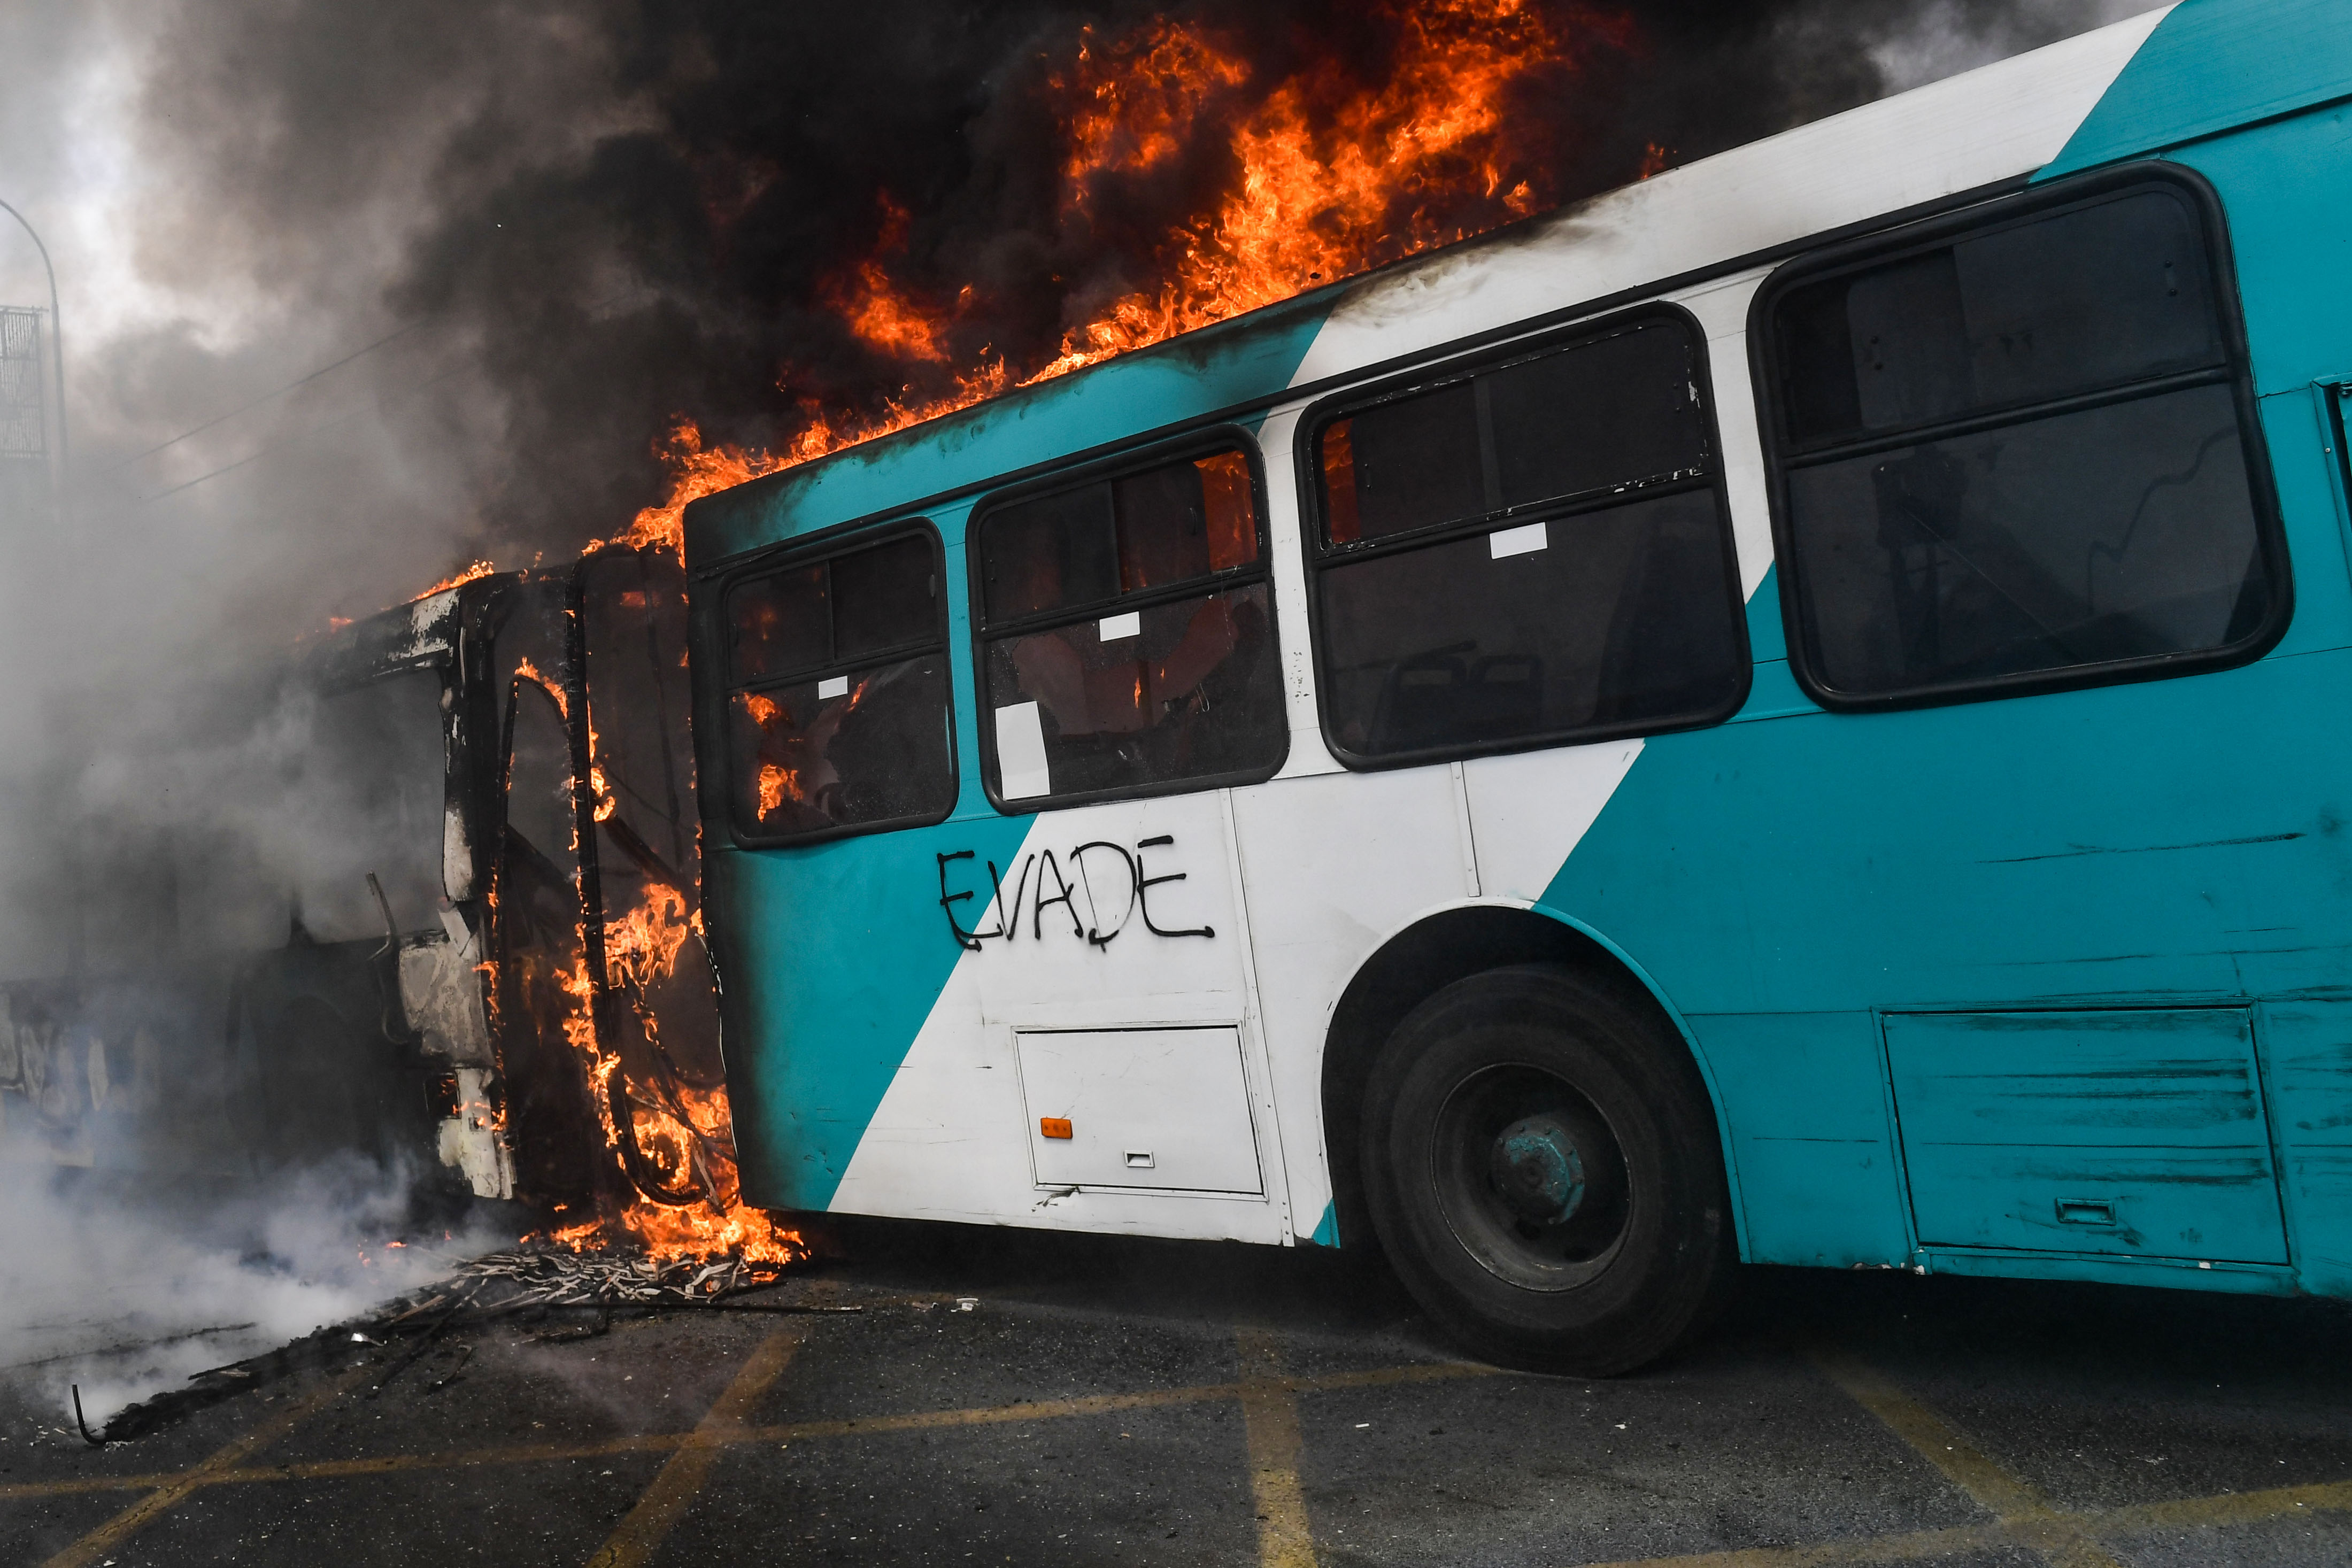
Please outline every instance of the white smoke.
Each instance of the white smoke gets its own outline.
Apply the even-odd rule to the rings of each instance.
[[[2153,9],[2165,0],[2017,0],[1993,6],[1962,0],[1928,0],[1911,9],[1899,25],[1870,47],[1869,53],[1890,93],[1899,92]]]
[[[32,1388],[59,1431],[70,1429],[73,1388],[93,1432],[121,1407],[182,1385],[194,1374],[256,1355],[446,1275],[455,1261],[513,1241],[513,1232],[434,1227],[420,1234],[409,1217],[407,1176],[355,1158],[284,1174],[266,1183],[162,1190],[19,1159],[0,1164],[8,1196],[0,1215],[0,1377]]]

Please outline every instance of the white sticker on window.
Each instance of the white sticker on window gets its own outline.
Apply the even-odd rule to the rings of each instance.
[[[1488,535],[1492,559],[1496,559],[1545,550],[1548,547],[1547,523],[1539,521],[1519,527],[1496,531]]]
[[[1098,623],[1098,639],[1105,643],[1140,635],[1139,612],[1131,612],[1102,618]]]
[[[996,708],[993,717],[1001,796],[1009,800],[1044,796],[1052,790],[1038,704],[1031,702]]]
[[[849,687],[849,679],[846,675],[828,678],[821,681],[817,688],[818,700],[824,701],[846,695]]]

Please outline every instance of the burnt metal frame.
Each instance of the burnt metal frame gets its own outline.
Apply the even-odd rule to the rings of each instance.
[[[1402,375],[1346,390],[1309,406],[1300,417],[1295,452],[1308,619],[1323,737],[1334,758],[1353,771],[1374,771],[1707,727],[1727,721],[1744,706],[1752,685],[1753,664],[1706,337],[1695,316],[1669,300],[1652,300],[1615,313],[1517,339],[1470,356],[1442,350]],[[1377,557],[1402,553],[1526,524],[1592,515],[1646,498],[1702,491],[1715,496],[1719,545],[1729,591],[1726,609],[1734,633],[1737,683],[1729,700],[1697,715],[1538,732],[1475,745],[1445,745],[1374,756],[1344,747],[1334,734],[1327,695],[1332,688],[1319,587],[1324,571]],[[1705,435],[1704,469],[1592,494],[1522,504],[1421,528],[1364,544],[1334,547],[1325,540],[1327,508],[1319,452],[1322,435],[1331,424],[1365,410],[1620,334],[1652,322],[1670,322],[1685,334]]]
[[[2068,178],[1813,252],[1787,263],[1765,280],[1751,301],[1747,329],[1790,673],[1810,699],[1833,713],[1892,711],[2123,684],[2242,666],[2263,656],[2284,633],[2294,609],[2293,576],[2252,377],[2241,299],[2223,210],[2210,183],[2182,165],[2145,160]],[[2021,425],[2052,415],[2128,402],[2191,386],[2225,383],[2231,387],[2262,561],[2275,590],[2263,621],[2247,636],[2221,648],[2142,656],[1858,695],[1830,687],[1812,668],[1812,634],[1799,587],[1804,566],[1790,530],[1789,479],[1790,470],[1985,430]],[[2016,225],[2147,189],[2162,189],[2182,198],[2197,221],[2210,275],[2223,360],[2218,365],[1975,413],[1956,419],[1800,448],[1788,437],[1787,400],[1771,332],[1771,311],[1795,288],[1944,246],[1966,235]]]
[[[764,552],[711,581],[711,591],[718,611],[704,622],[708,648],[720,660],[726,677],[713,695],[716,712],[707,716],[715,727],[708,742],[722,758],[723,771],[716,777],[704,770],[702,790],[719,789],[719,807],[732,842],[742,848],[777,848],[817,843],[852,836],[936,824],[952,814],[961,781],[954,724],[954,673],[949,653],[951,638],[944,547],[939,529],[927,517],[901,517],[883,526],[824,530],[782,552]],[[940,716],[945,728],[950,791],[946,810],[798,832],[762,832],[744,828],[735,810],[737,759],[728,710],[737,695],[804,682],[825,672],[848,667],[832,656],[832,628],[828,622],[828,659],[822,664],[739,680],[731,651],[730,610],[733,594],[744,585],[814,563],[826,563],[908,537],[920,538],[929,545],[934,581],[935,626],[931,634],[875,650],[856,661],[856,668],[937,651],[945,662],[946,701]]]
[[[698,1182],[682,1191],[665,1187],[635,1137],[625,1072],[618,1064],[619,1035],[611,1012],[614,1004],[605,943],[606,916],[600,870],[586,659],[585,574],[592,556],[547,576],[561,582],[562,651],[559,669],[546,674],[562,694],[557,714],[565,732],[571,782],[577,873],[576,891],[583,958],[588,976],[590,1020],[599,1052],[611,1052],[617,1064],[606,1080],[605,1097],[617,1143],[614,1150],[624,1176],[647,1200],[670,1207],[688,1207],[709,1197]],[[499,732],[497,797],[500,831],[499,864],[504,861],[505,806],[509,790],[516,705],[509,703]],[[484,681],[497,701],[530,681],[551,699],[558,694],[518,674],[502,694]],[[591,1083],[587,1126],[593,1132],[600,1124]],[[510,917],[494,906],[493,919]]]
[[[541,580],[562,580],[559,613],[563,622],[557,666],[543,681],[516,673],[502,685],[495,684],[495,634],[510,617],[529,573],[511,576],[493,634],[485,640],[478,682],[499,716],[492,808],[498,830],[488,878],[482,886],[490,928],[480,934],[483,952],[503,958],[503,923],[519,917],[499,883],[508,857],[508,804],[517,716],[523,685],[538,686],[564,730],[571,782],[577,869],[574,892],[583,964],[588,971],[590,1021],[600,1053],[612,1039],[601,883],[597,872],[593,793],[588,783],[582,589],[576,567],[540,575]],[[592,1173],[604,1163],[593,1084],[583,1082],[582,1115],[590,1146],[582,1166]],[[503,1108],[507,1089],[507,1038],[495,989],[487,995],[499,1067],[499,1101]],[[662,1202],[657,1183],[649,1191],[634,1166],[644,1159],[632,1136],[624,1136],[618,1155],[623,1175],[645,1195]],[[544,874],[560,883],[568,879],[532,845]],[[624,1094],[618,1095],[616,1130],[632,1129]],[[598,1197],[592,1175],[590,1191],[565,1196],[592,1202]]]
[[[1110,613],[1140,611],[1257,583],[1265,585],[1268,630],[1276,651],[1280,645],[1263,458],[1252,431],[1226,423],[1126,450],[1108,460],[1069,465],[991,491],[973,506],[966,526],[967,591],[981,781],[989,802],[1002,814],[1019,815],[1116,800],[1152,798],[1252,784],[1274,776],[1288,758],[1289,729],[1286,714],[1280,726],[1280,747],[1271,762],[1259,768],[1009,800],[1001,795],[993,761],[996,754],[992,704],[987,698],[986,658],[989,644],[1018,633],[1058,630]],[[1224,451],[1241,454],[1249,475],[1258,554],[1251,564],[1110,599],[1068,604],[993,623],[987,620],[982,539],[988,515],[1001,507]]]

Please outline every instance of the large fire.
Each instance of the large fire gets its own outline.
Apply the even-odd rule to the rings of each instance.
[[[1423,0],[1378,9],[1402,30],[1397,68],[1374,87],[1353,83],[1328,58],[1271,81],[1201,23],[1157,19],[1108,41],[1087,32],[1071,68],[1052,77],[1068,150],[1058,172],[1064,222],[1088,223],[1107,190],[1212,143],[1230,155],[1234,178],[1215,202],[1169,225],[1157,251],[1166,272],[1155,285],[1124,294],[1067,330],[1043,362],[1016,365],[985,349],[940,394],[887,399],[879,414],[850,414],[803,403],[805,422],[772,451],[705,444],[697,423],[683,415],[658,448],[671,476],[670,494],[612,542],[682,549],[682,510],[692,499],[970,406],[1013,387],[1034,384],[1537,212],[1557,199],[1549,171],[1515,159],[1508,106],[1537,75],[1572,68],[1587,49],[1632,47],[1631,20],[1596,9],[1571,12],[1575,37],[1531,0]],[[894,281],[890,267],[907,246],[908,211],[886,193],[878,241],[829,291],[828,303],[860,342],[911,369],[944,365],[956,329],[988,308],[971,286],[933,301]],[[1668,155],[1654,147],[1639,173],[1655,173]]]
[[[1185,159],[1213,154],[1231,169],[1213,199],[1165,223],[1148,259],[1157,279],[1101,304],[1025,363],[982,347],[958,370],[952,345],[984,335],[992,302],[973,285],[937,297],[903,280],[911,225],[906,204],[879,192],[875,246],[825,285],[821,301],[877,359],[906,368],[906,386],[874,410],[850,413],[800,400],[803,421],[768,450],[707,443],[694,419],[681,415],[656,448],[671,479],[668,496],[598,548],[661,548],[683,554],[683,510],[693,499],[969,406],[1015,386],[1033,385],[1531,214],[1557,199],[1547,169],[1521,165],[1511,137],[1511,101],[1543,73],[1574,68],[1588,48],[1630,48],[1631,23],[1612,13],[1539,7],[1538,0],[1390,0],[1367,10],[1399,37],[1394,65],[1370,85],[1352,79],[1328,57],[1268,80],[1235,45],[1200,23],[1159,18],[1112,38],[1085,32],[1072,63],[1047,81],[1063,130],[1058,220],[1075,229],[1096,223],[1121,191]],[[573,1004],[565,1032],[588,1059],[608,1142],[629,1137],[664,1176],[694,1179],[708,1199],[691,1207],[637,1202],[612,1218],[657,1256],[740,1254],[779,1264],[804,1253],[799,1237],[740,1202],[726,1090],[625,1083],[628,1127],[614,1124],[608,1087],[621,1062],[598,1042],[585,961],[564,982]],[[639,989],[672,972],[699,918],[676,891],[654,886],[642,904],[609,919],[604,935],[611,988]],[[799,789],[793,770],[770,762],[758,779],[763,814]],[[607,1218],[555,1231],[556,1242],[587,1248],[611,1239]],[[592,733],[592,787],[601,821],[611,808]],[[1668,155],[1654,147],[1639,173],[1654,173]]]
[[[611,1217],[656,1258],[731,1256],[782,1266],[807,1254],[799,1236],[765,1212],[741,1204],[726,1090],[623,1080],[630,1126],[624,1128],[614,1120],[611,1085],[621,1058],[601,1048],[593,1021],[593,989],[583,960],[564,980],[573,1006],[566,1023],[567,1038],[589,1061],[591,1082],[608,1147],[617,1151],[624,1137],[631,1138],[665,1178],[679,1183],[688,1180],[705,1196],[691,1207],[662,1205],[640,1197]],[[622,994],[644,989],[674,974],[688,936],[700,934],[699,913],[688,911],[682,893],[656,885],[641,904],[605,923],[605,958],[610,988]],[[552,1241],[579,1250],[602,1247],[613,1240],[605,1216],[552,1231]],[[649,1033],[658,1027],[649,1014],[644,1023]]]

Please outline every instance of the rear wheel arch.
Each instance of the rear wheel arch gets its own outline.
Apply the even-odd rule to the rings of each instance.
[[[1336,1003],[1327,1030],[1321,1072],[1323,1138],[1339,1242],[1344,1246],[1371,1246],[1373,1230],[1365,1203],[1359,1150],[1363,1098],[1376,1057],[1393,1031],[1416,1007],[1449,984],[1485,971],[1536,963],[1566,968],[1619,989],[1633,1005],[1650,1010],[1680,1039],[1715,1114],[1729,1202],[1726,1217],[1745,1252],[1744,1224],[1725,1109],[1713,1074],[1692,1030],[1653,978],[1617,945],[1581,922],[1549,910],[1518,904],[1472,903],[1433,913],[1395,932],[1359,966]]]

